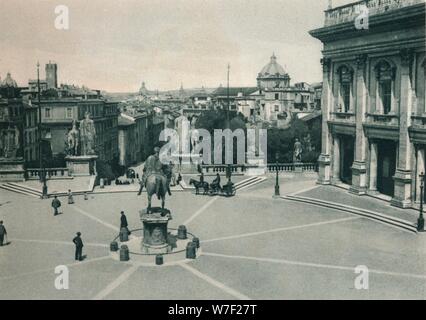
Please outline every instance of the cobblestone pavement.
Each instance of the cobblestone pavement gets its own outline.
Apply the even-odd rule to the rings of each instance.
[[[344,212],[272,198],[274,182],[272,175],[266,182],[241,191],[233,198],[196,196],[190,192],[180,192],[167,199],[167,207],[171,209],[174,218],[168,226],[175,228],[182,224],[201,239],[202,254],[196,259],[171,266],[152,267],[140,266],[131,262],[125,263],[112,259],[109,252],[109,243],[117,234],[121,209],[126,212],[130,227],[134,229],[141,227],[138,210],[146,206],[146,199],[133,193],[123,193],[91,195],[87,201],[76,195],[74,205],[63,203],[61,215],[54,217],[48,200],[44,201],[0,190],[0,219],[4,221],[11,244],[0,248],[0,299],[321,299],[424,299],[426,295],[426,238]],[[315,178],[280,177],[280,194],[306,191],[315,187]],[[57,290],[54,285],[56,275],[54,269],[59,265],[69,266],[69,290]],[[355,289],[355,268],[361,264],[369,268],[369,290]],[[81,231],[85,243],[84,252],[87,257],[82,263],[74,260],[74,247],[71,241],[77,231]]]

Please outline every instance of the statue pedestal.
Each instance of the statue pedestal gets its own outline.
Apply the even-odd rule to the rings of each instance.
[[[67,167],[71,176],[87,176],[96,175],[96,161],[99,156],[93,155],[88,155],[84,156],[69,156],[65,157]]]
[[[24,161],[23,158],[0,158],[0,181],[3,182],[17,182],[24,181],[25,179]]]
[[[166,209],[156,208],[152,208],[151,210],[153,213],[148,214],[146,209],[140,212],[140,218],[143,224],[143,229],[142,252],[146,254],[165,254],[171,252],[171,246],[167,243],[168,229],[168,223],[172,218],[170,211]]]
[[[267,171],[267,167],[266,162],[264,156],[263,157],[261,153],[258,157],[251,156],[247,155],[247,162],[248,166],[246,174],[249,176],[261,176],[266,175]]]
[[[179,155],[174,155],[175,163],[177,166],[177,171],[183,174],[194,174],[198,173],[197,166],[191,159],[191,154],[181,154]],[[181,163],[180,165],[179,158],[181,158]]]
[[[301,162],[294,162],[294,172],[297,173],[302,173],[303,171],[303,163]]]

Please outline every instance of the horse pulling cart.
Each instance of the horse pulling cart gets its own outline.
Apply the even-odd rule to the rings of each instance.
[[[202,195],[217,196],[231,197],[236,195],[236,189],[233,183],[230,183],[226,184],[222,187],[219,186],[221,185],[214,184],[210,184],[206,182],[201,182],[194,179],[190,179],[190,185],[193,185],[195,189],[196,193],[196,195],[200,195],[200,190],[203,190]]]

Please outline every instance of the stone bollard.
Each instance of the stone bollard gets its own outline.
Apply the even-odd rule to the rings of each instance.
[[[105,185],[105,183],[104,178],[100,178],[100,188],[103,189]]]
[[[156,260],[155,258],[156,265],[162,265],[164,261],[163,260],[163,255],[156,255]]]
[[[120,261],[129,261],[129,250],[127,245],[122,245],[120,251]]]
[[[199,247],[200,249],[200,242],[199,238],[195,237],[194,237],[192,241],[198,250]]]
[[[84,200],[88,200],[88,195],[86,191],[84,194]]]
[[[116,241],[112,241],[114,242],[111,242],[110,247],[110,251],[114,252],[118,251],[119,247],[118,249],[118,243]]]
[[[181,240],[187,239],[187,230],[185,226],[183,225],[182,225],[178,227],[178,233],[177,238]]]
[[[196,247],[194,243],[193,242],[189,242],[187,245],[186,250],[186,258],[189,259],[195,259],[196,257]]]
[[[129,238],[129,233],[127,228],[121,228],[119,236],[120,240],[120,242],[126,242],[129,240],[128,236]]]

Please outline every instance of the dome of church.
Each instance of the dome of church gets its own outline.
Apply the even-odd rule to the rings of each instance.
[[[283,76],[287,75],[287,73],[284,69],[277,61],[275,54],[273,54],[270,61],[267,65],[263,67],[259,74],[260,77],[281,76]]]
[[[1,86],[4,87],[18,87],[16,81],[12,78],[10,73],[7,73],[7,75],[5,79],[1,82]]]

